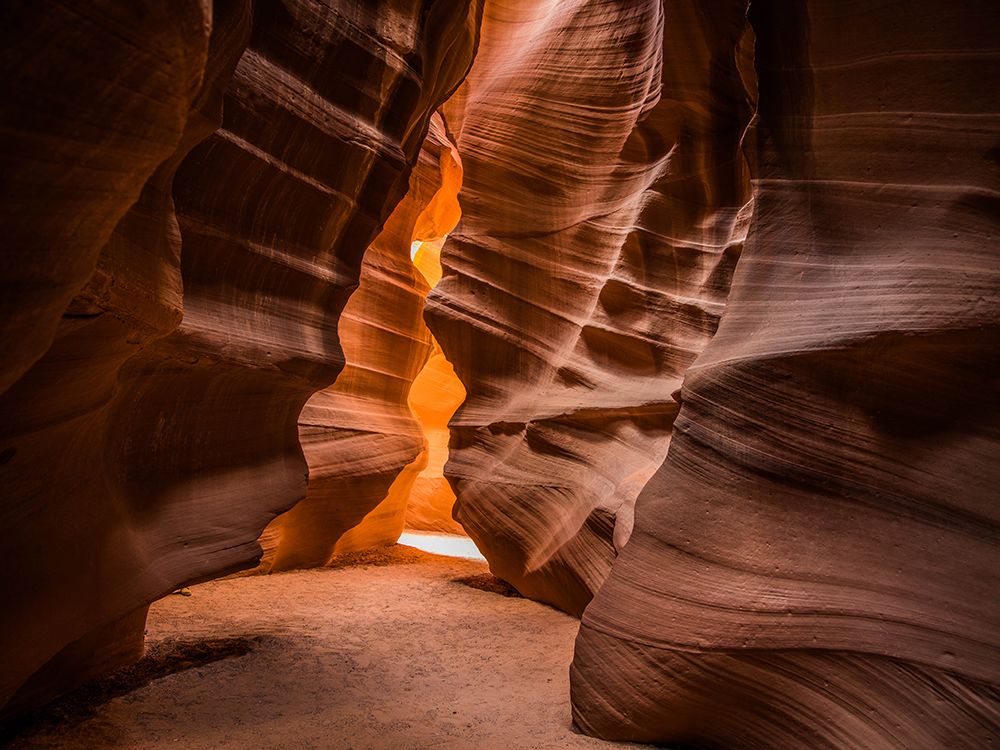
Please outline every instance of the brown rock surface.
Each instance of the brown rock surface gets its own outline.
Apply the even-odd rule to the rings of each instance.
[[[4,227],[3,292],[0,296],[0,341],[4,342],[0,370],[0,394],[11,386],[51,347],[63,312],[92,274],[100,252],[155,170],[177,150],[193,144],[181,144],[191,106],[201,87],[209,43],[212,10],[204,0],[178,0],[168,10],[160,3],[138,0],[132,3],[5,3],[0,12],[0,67],[4,72],[1,108],[5,135],[0,141],[0,221]]]
[[[465,535],[464,528],[453,519],[453,508],[456,498],[444,471],[449,455],[450,432],[449,421],[466,397],[465,389],[435,338],[430,336],[432,350],[425,364],[413,382],[408,398],[409,406],[420,425],[425,441],[425,455],[421,461],[422,467],[412,483],[406,505],[405,526],[410,529]],[[442,278],[440,255],[446,237],[442,236],[436,239],[421,242],[413,247],[413,262],[432,289]],[[457,198],[461,179],[460,164],[456,163],[457,170],[452,173],[457,182],[454,203],[447,225],[451,230],[461,214]]]
[[[998,7],[994,2],[933,3],[785,2],[752,0],[760,94],[755,144],[756,205],[750,235],[718,333],[686,375],[669,456],[638,499],[633,537],[584,617],[572,672],[574,717],[586,731],[608,738],[650,740],[702,747],[791,748],[983,748],[1000,738],[1000,505],[1000,388],[996,377],[1000,336],[997,164],[1000,121],[994,92],[999,82]]]
[[[519,3],[500,0],[487,3],[479,52],[469,78],[443,110],[463,161],[462,220],[443,249],[444,278],[428,298],[428,323],[469,394],[453,421],[451,455],[446,471],[457,493],[456,516],[490,561],[492,570],[527,595],[579,614],[605,577],[617,551],[630,533],[633,500],[664,456],[678,406],[671,394],[679,388],[682,374],[716,329],[745,230],[740,210],[749,200],[749,181],[738,143],[750,113],[748,88],[737,66],[739,54],[748,55],[750,39],[740,2],[715,3],[711,12],[694,3],[572,1],[561,3]]]
[[[465,398],[465,391],[452,366],[443,353],[436,341],[432,339],[433,351],[415,380],[410,392],[409,404],[421,426],[426,443],[426,461],[411,485],[406,506],[405,526],[411,529],[458,534],[465,534],[463,527],[453,519],[453,508],[456,497],[444,473],[449,454],[450,431],[447,424]]]
[[[111,2],[41,3],[4,9],[4,35],[17,42],[8,49],[4,101],[15,137],[5,140],[4,231],[9,250],[1,268],[5,285],[3,337],[6,382],[19,378],[0,400],[5,560],[0,582],[6,603],[0,621],[0,704],[13,711],[140,652],[145,605],[177,587],[253,565],[260,552],[256,539],[269,520],[305,495],[305,469],[295,424],[304,401],[335,378],[342,362],[336,334],[337,317],[357,281],[363,253],[405,189],[432,111],[460,81],[468,68],[478,24],[475,4],[437,2],[331,7],[309,0],[281,3],[262,1],[171,4],[171,8]]]
[[[3,503],[3,558],[16,562],[0,572],[0,586],[6,602],[0,621],[0,706],[9,711],[39,701],[114,664],[139,657],[146,604],[164,591],[149,595],[150,581],[135,586],[151,555],[142,532],[143,502],[127,500],[116,487],[126,469],[114,457],[127,440],[128,430],[115,434],[119,368],[145,344],[172,331],[181,318],[181,281],[177,260],[179,239],[170,188],[178,164],[218,123],[221,89],[246,42],[247,24],[212,22],[210,8],[179,5],[169,14],[147,3],[129,7],[82,2],[70,9],[42,4],[4,12],[17,17],[3,28],[13,38],[33,39],[30,29],[43,28],[49,35],[31,55],[34,63],[5,81],[5,89],[31,92],[34,109],[15,96],[8,116],[25,129],[5,163],[15,181],[16,199],[4,195],[5,273],[5,289],[35,317],[30,331],[3,329],[4,351],[22,352],[26,344],[46,352],[0,396]],[[18,256],[38,242],[48,280],[23,276],[34,264]],[[53,310],[54,341],[49,335],[49,313]],[[73,60],[58,60],[64,50],[73,51]]]

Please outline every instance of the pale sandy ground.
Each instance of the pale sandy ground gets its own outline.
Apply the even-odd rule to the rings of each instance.
[[[192,597],[171,596],[152,605],[146,635],[152,655],[162,650],[166,663],[189,642],[233,643],[250,652],[208,662],[194,658],[193,666],[153,680],[150,684],[91,708],[83,716],[30,727],[11,746],[21,748],[311,748],[395,750],[451,748],[497,750],[568,748],[639,748],[590,739],[571,730],[567,672],[578,624],[575,619],[540,604],[471,588],[452,579],[487,572],[485,563],[439,557],[400,548],[388,558],[370,557],[375,564],[215,581],[191,588]]]

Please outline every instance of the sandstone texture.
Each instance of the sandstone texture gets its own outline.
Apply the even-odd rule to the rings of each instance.
[[[492,570],[527,595],[580,615],[630,533],[634,498],[666,455],[682,374],[715,332],[744,236],[751,186],[739,142],[752,110],[751,36],[741,2],[713,3],[711,12],[694,3],[573,1],[560,3],[528,3],[499,0],[486,4],[478,55],[467,80],[443,110],[463,161],[462,220],[443,248],[444,277],[428,299],[427,321],[469,395],[451,423],[451,452],[446,471],[458,497],[454,515],[490,560]]]
[[[332,383],[344,363],[337,337],[337,319],[359,277],[363,255],[404,193],[433,111],[463,79],[471,61],[479,19],[475,3],[418,2],[331,6],[314,0],[149,3],[84,1],[71,3],[8,4],[0,14],[4,38],[3,235],[3,385],[0,433],[4,570],[0,575],[5,604],[0,621],[0,705],[12,712],[141,653],[145,605],[178,587],[254,565],[261,552],[256,539],[270,520],[306,495],[306,466],[298,440],[297,417],[310,395]]]
[[[412,384],[408,402],[421,427],[424,436],[426,454],[420,470],[409,489],[409,496],[406,504],[405,527],[411,529],[465,535],[464,528],[452,517],[456,497],[444,472],[449,455],[450,430],[449,421],[466,397],[465,389],[437,342],[432,338],[433,349],[426,363]]]
[[[750,232],[719,331],[686,375],[668,458],[640,495],[632,539],[584,617],[571,674],[575,721],[587,732],[610,738],[648,740],[698,747],[820,748],[981,748],[995,745],[1000,735],[1000,526],[1000,389],[997,378],[1000,331],[997,150],[1000,128],[996,98],[981,95],[999,84],[996,3],[753,2],[748,13],[756,35],[759,106],[751,141],[756,201]]]
[[[0,7],[0,556],[0,720],[140,656],[148,605],[180,587],[245,570],[264,572],[329,565],[340,554],[393,543],[403,528],[470,534],[496,574],[522,593],[582,618],[569,679],[575,724],[593,736],[679,747],[844,750],[975,749],[1000,745],[1000,151],[1000,5],[994,0],[388,0],[362,3],[337,0],[39,0]]]
[[[8,389],[51,347],[65,309],[91,276],[103,247],[159,166],[191,142],[181,143],[208,63],[211,9],[206,2],[180,0],[168,11],[153,1],[129,4],[73,3],[7,3],[0,13],[3,38],[0,60],[4,73],[2,109],[5,135],[0,150],[4,179],[0,185],[0,215],[5,229],[3,267],[4,292],[0,300],[0,338],[4,345],[0,374],[0,392]]]
[[[458,219],[457,191],[461,183],[460,169],[439,116],[434,116],[406,194],[365,254],[359,286],[349,300],[339,321],[339,338],[347,364],[333,385],[311,397],[299,417],[299,436],[310,471],[306,498],[269,525],[260,541],[265,550],[262,568],[269,571],[326,565],[333,555],[396,542],[403,528],[410,491],[427,462],[424,433],[409,405],[411,386],[426,366],[435,346],[421,315],[430,284],[411,256],[412,246],[425,238],[431,242],[442,239]],[[447,454],[447,416],[439,420]],[[450,521],[450,505],[438,511]]]

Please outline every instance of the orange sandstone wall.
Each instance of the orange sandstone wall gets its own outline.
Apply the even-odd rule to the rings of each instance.
[[[458,168],[439,115],[433,117],[406,195],[365,254],[359,287],[349,299],[339,323],[339,335],[347,365],[334,384],[312,396],[299,417],[299,435],[310,471],[307,498],[269,524],[260,541],[266,550],[261,569],[274,570],[325,565],[332,555],[395,542],[401,532],[411,487],[426,462],[423,430],[408,405],[411,387],[432,354],[433,344],[422,315],[429,284],[410,257],[414,237],[442,238],[457,221]]]
[[[117,4],[82,2],[69,5],[42,3],[4,8],[5,55],[20,49],[21,60],[8,58],[2,102],[13,139],[5,139],[4,165],[11,180],[3,180],[4,295],[24,310],[23,327],[3,327],[3,349],[18,363],[0,396],[3,502],[0,507],[5,565],[0,584],[6,603],[0,615],[0,711],[7,712],[43,700],[96,672],[140,656],[146,604],[171,589],[168,549],[187,545],[165,543],[181,529],[159,528],[155,499],[132,489],[131,474],[150,468],[120,463],[132,445],[158,446],[158,425],[135,417],[119,400],[132,381],[121,372],[130,359],[179,326],[183,309],[183,285],[179,259],[181,242],[171,189],[177,167],[219,124],[223,90],[248,40],[250,28],[244,9],[234,5],[230,14],[204,3],[179,3],[167,11],[155,3]],[[19,322],[18,313],[3,322]]]
[[[453,517],[453,508],[456,497],[444,473],[449,454],[450,429],[447,424],[466,397],[465,389],[437,342],[432,338],[433,349],[426,363],[412,384],[408,400],[410,407],[421,426],[425,440],[426,461],[410,487],[406,508],[405,525],[409,529],[465,535],[464,529]]]
[[[432,350],[422,369],[413,382],[408,397],[409,407],[420,425],[424,436],[424,455],[419,472],[410,486],[406,507],[405,526],[410,529],[466,535],[465,530],[452,516],[456,497],[444,473],[449,454],[450,434],[449,421],[466,397],[466,391],[436,339],[430,335]],[[433,290],[442,278],[441,253],[448,232],[453,230],[461,215],[459,196],[463,178],[461,161],[456,147],[450,141],[446,168],[442,173],[447,200],[436,204],[436,210],[419,223],[414,236],[422,240],[412,248],[412,262]]]
[[[147,603],[178,587],[256,565],[267,571],[326,563],[332,554],[394,540],[404,524],[456,531],[444,514],[449,505],[499,574],[530,596],[584,616],[571,675],[574,721],[591,735],[702,747],[819,748],[982,748],[1000,737],[1000,514],[1000,429],[997,166],[1000,7],[993,1],[750,0],[660,0],[438,0],[332,4],[314,0],[39,2],[0,8],[2,80],[0,315],[0,553],[0,714],[16,712],[139,655]]]

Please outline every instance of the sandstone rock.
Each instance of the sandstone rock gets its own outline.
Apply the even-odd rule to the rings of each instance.
[[[359,289],[350,297],[339,324],[339,335],[347,365],[334,384],[311,398],[299,418],[299,435],[310,471],[307,497],[269,525],[262,538],[265,553],[262,570],[323,566],[335,555],[395,542],[402,530],[411,487],[426,463],[424,433],[407,404],[411,385],[426,365],[434,346],[422,316],[424,300],[431,287],[410,256],[415,238],[438,239],[450,231],[458,217],[456,194],[462,180],[440,117],[435,114],[406,195],[365,254]]]
[[[156,595],[138,596],[133,584],[149,556],[131,521],[133,510],[114,486],[126,469],[111,458],[129,436],[113,433],[119,368],[145,344],[175,328],[181,316],[181,279],[177,259],[179,239],[170,188],[178,164],[217,124],[221,90],[246,42],[246,24],[226,24],[202,4],[179,4],[168,13],[154,4],[80,2],[69,8],[47,3],[5,9],[4,32],[18,43],[33,44],[4,81],[10,121],[23,123],[4,165],[12,177],[1,200],[6,248],[4,303],[14,301],[30,318],[21,329],[5,327],[20,314],[4,315],[3,346],[15,365],[26,346],[42,356],[20,361],[0,398],[0,445],[7,460],[1,468],[5,499],[0,515],[4,528],[3,557],[13,562],[0,575],[6,605],[0,618],[0,705],[5,713],[44,700],[91,675],[140,656],[146,606]]]
[[[436,339],[429,332],[432,349],[429,357],[413,382],[408,397],[408,404],[422,431],[425,445],[419,471],[411,484],[406,504],[405,526],[410,529],[466,535],[464,529],[453,517],[453,508],[456,498],[444,471],[449,455],[450,434],[449,421],[467,396],[466,391]],[[463,178],[461,162],[457,149],[449,137],[449,150],[442,153],[442,199],[436,200],[418,223],[415,233],[422,240],[412,246],[412,261],[432,290],[442,279],[441,252],[448,233],[453,230],[461,214],[458,198]]]
[[[179,0],[167,9],[160,3],[138,0],[132,3],[5,3],[0,12],[0,65],[5,72],[1,107],[5,133],[0,146],[0,221],[4,227],[3,293],[0,297],[0,339],[3,343],[3,360],[0,364],[0,394],[16,382],[51,346],[64,311],[92,274],[101,249],[154,172],[180,145],[193,101],[202,85],[212,19],[210,4],[200,0]],[[80,317],[92,312],[82,304],[73,312]],[[155,311],[144,310],[136,314],[157,318]]]
[[[999,65],[997,4],[751,1],[760,96],[754,140],[756,207],[746,247],[718,333],[684,378],[681,409],[667,459],[639,497],[633,537],[584,617],[572,670],[574,719],[588,734],[705,747],[790,748],[980,748],[995,744],[1000,733],[1000,534],[1000,421],[997,373],[1000,318],[996,149],[1000,128],[995,98]]]
[[[310,0],[171,4],[169,12],[156,4],[96,2],[40,3],[3,11],[10,39],[4,101],[15,128],[3,149],[11,180],[4,184],[5,237],[24,238],[1,267],[5,286],[3,346],[13,354],[3,376],[17,382],[2,396],[3,552],[9,563],[0,575],[6,605],[0,620],[0,703],[11,712],[136,655],[141,648],[143,614],[147,603],[180,587],[253,565],[261,551],[256,539],[267,522],[304,496],[306,472],[295,423],[305,400],[334,380],[342,363],[336,330],[339,314],[358,279],[362,255],[403,193],[433,111],[466,74],[479,25],[475,3],[405,2],[332,8]]]
[[[444,0],[330,3],[313,0],[38,1],[0,9],[3,62],[0,299],[0,553],[0,715],[8,715],[139,656],[147,604],[188,584],[245,569],[274,570],[330,563],[331,557],[395,540],[404,525],[455,532],[450,506],[501,577],[528,595],[583,616],[571,677],[575,722],[593,735],[703,748],[988,748],[1000,738],[1000,379],[1000,266],[997,262],[1000,12],[995,0],[862,3],[856,0],[530,0]]]
[[[530,596],[579,614],[605,577],[617,551],[629,536],[634,499],[667,450],[682,374],[714,332],[741,247],[750,192],[739,140],[751,111],[752,80],[745,81],[750,42],[741,2],[716,3],[709,12],[696,3],[572,1],[561,3],[487,2],[480,46],[470,77],[443,110],[463,161],[462,220],[443,249],[444,278],[428,299],[427,321],[469,394],[452,422],[452,448],[446,472],[457,493],[456,517],[484,552],[494,573]]]
[[[408,401],[422,429],[426,445],[426,461],[412,483],[406,505],[405,526],[410,529],[458,534],[465,534],[463,527],[453,519],[453,508],[456,497],[444,473],[449,454],[450,431],[447,424],[465,398],[465,390],[437,342],[432,339],[433,348],[430,356],[412,385]]]

